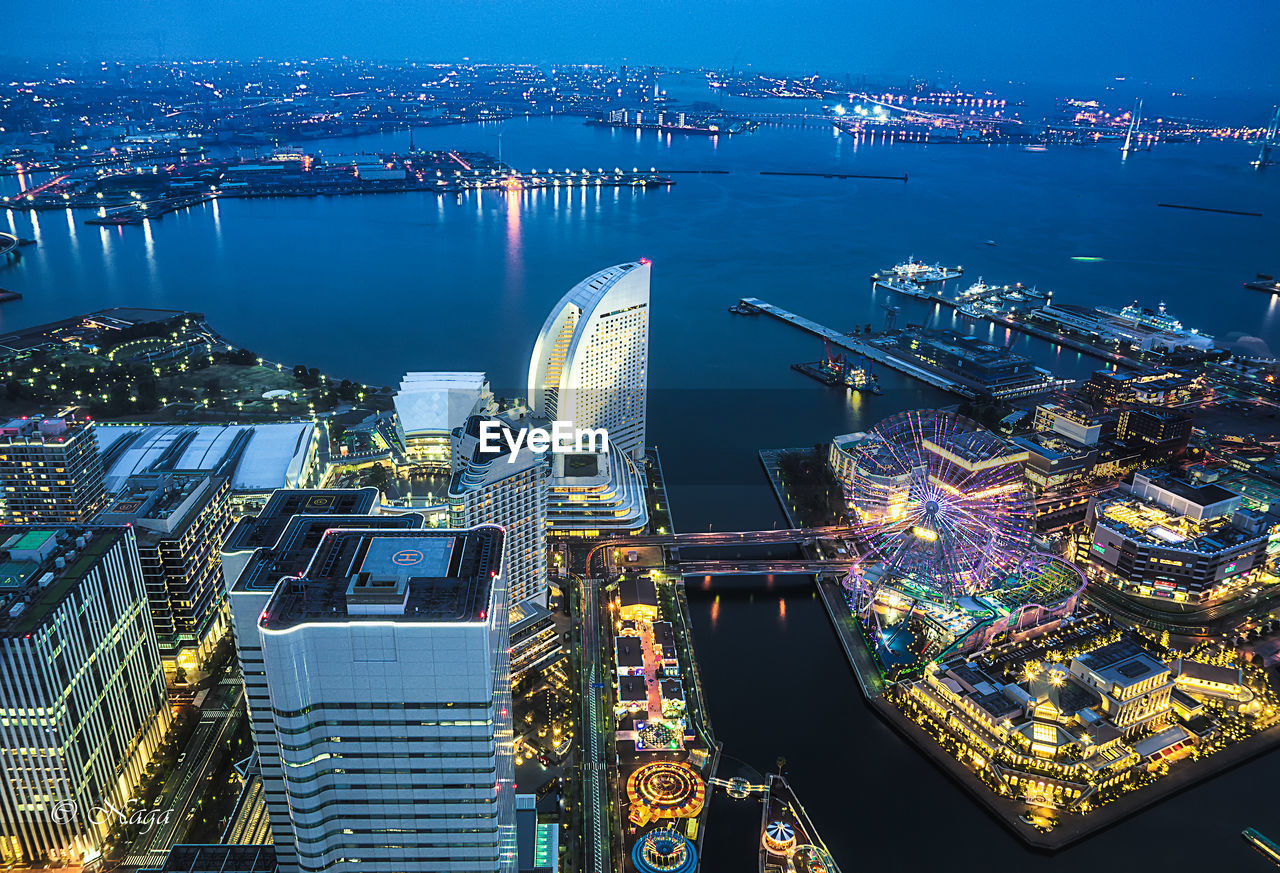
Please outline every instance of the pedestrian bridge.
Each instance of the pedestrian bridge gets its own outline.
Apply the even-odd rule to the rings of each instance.
[[[730,560],[682,561],[676,566],[684,578],[737,575],[762,576],[793,575],[813,575],[821,573],[837,573],[841,575],[847,574],[854,563],[849,560],[809,560],[765,559],[761,560]]]

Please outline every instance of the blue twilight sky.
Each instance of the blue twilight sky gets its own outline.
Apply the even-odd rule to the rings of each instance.
[[[1267,96],[1280,84],[1280,0],[783,0],[398,0],[44,0],[8,4],[4,28],[10,39],[0,40],[0,56],[68,59],[184,57],[310,57],[336,54],[373,59],[616,62],[727,66],[733,63],[766,71],[952,76],[974,85],[979,78],[1050,85],[1099,83],[1116,77],[1181,90],[1205,88]]]

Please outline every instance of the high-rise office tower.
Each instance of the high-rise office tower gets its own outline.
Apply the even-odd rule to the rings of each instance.
[[[535,342],[528,375],[529,407],[538,418],[571,422],[578,428],[606,428],[611,444],[639,461],[645,451],[649,331],[650,263],[646,260],[609,267],[579,282],[554,306]]]
[[[3,490],[6,521],[16,524],[64,525],[84,523],[100,509],[105,501],[103,468],[91,422],[67,414],[60,416],[15,419],[0,427],[0,486]]]
[[[302,575],[326,530],[335,527],[411,529],[423,526],[421,515],[370,515],[378,506],[377,488],[359,489],[334,489],[282,490],[275,492],[257,516],[239,519],[223,544],[222,564],[228,590],[238,658],[242,672],[255,749],[273,841],[282,871],[298,869],[288,802],[284,788],[279,743],[275,730],[257,623],[271,593],[283,577]]]
[[[482,416],[471,416],[464,427],[454,430],[453,441],[454,472],[449,485],[449,524],[455,528],[468,528],[483,524],[498,524],[506,530],[504,573],[512,605],[534,599],[546,606],[547,582],[546,551],[549,464],[544,457],[530,450],[526,444],[513,453],[506,437],[500,438],[497,450],[484,450],[481,439],[481,430],[486,421],[496,425],[506,434],[516,429],[506,421]]]
[[[126,481],[121,491],[96,520],[102,524],[131,525],[135,533],[152,619],[167,678],[173,681],[179,668],[189,677],[211,651],[228,626],[227,597],[218,553],[231,521],[228,480],[199,471],[137,474]]]
[[[270,597],[258,623],[275,732],[279,739],[282,779],[294,833],[297,866],[282,869],[344,873],[484,873],[516,870],[515,810],[507,594],[503,566],[503,531],[494,525],[464,531],[327,529],[304,575],[283,579]]]
[[[95,809],[125,809],[171,720],[163,674],[132,531],[126,527],[9,526],[4,529],[0,550],[0,789],[0,861],[80,863],[97,859],[114,818]]]

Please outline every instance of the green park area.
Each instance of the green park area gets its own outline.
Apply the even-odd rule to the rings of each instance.
[[[235,347],[213,334],[203,321],[184,314],[160,321],[136,323],[122,329],[83,327],[50,331],[46,341],[11,351],[0,360],[5,384],[0,392],[0,415],[19,416],[73,404],[97,418],[139,420],[216,420],[269,421],[311,416],[347,403],[371,402],[379,389],[346,380],[331,379],[316,368],[264,360],[251,350]]]

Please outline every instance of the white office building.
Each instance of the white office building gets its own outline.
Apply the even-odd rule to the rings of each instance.
[[[450,482],[448,498],[450,527],[467,528],[483,524],[497,524],[506,530],[505,569],[511,603],[516,604],[533,599],[545,606],[547,598],[546,538],[547,534],[549,465],[545,457],[531,451],[526,443],[513,453],[507,437],[500,438],[497,450],[485,451],[481,444],[481,427],[486,422],[497,423],[505,435],[519,429],[506,421],[476,415],[453,433],[454,472]]]
[[[280,580],[258,623],[274,729],[279,739],[282,779],[293,830],[296,855],[281,871],[348,873],[502,873],[516,870],[516,833],[507,595],[501,528],[489,526],[464,531],[327,529],[302,576]]]
[[[606,428],[611,443],[639,462],[645,450],[649,327],[650,267],[648,260],[609,267],[580,281],[554,307],[538,335],[531,359],[528,381],[530,407],[535,417],[571,422],[578,428]]]
[[[223,544],[221,558],[228,591],[237,653],[243,676],[247,707],[276,856],[281,872],[298,870],[288,800],[284,787],[281,754],[272,712],[257,622],[280,579],[302,575],[327,529],[342,527],[412,529],[424,526],[421,515],[369,515],[378,508],[378,492],[376,488],[344,489],[283,490],[276,492],[256,516],[239,519]]]

